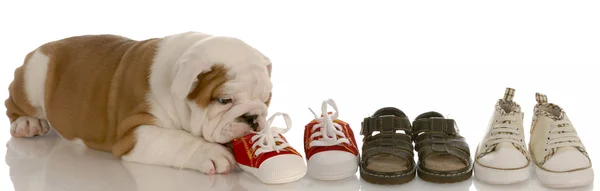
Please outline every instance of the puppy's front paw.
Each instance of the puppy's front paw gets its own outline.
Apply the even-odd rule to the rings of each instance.
[[[193,156],[190,162],[197,164],[198,170],[204,173],[209,174],[222,173],[226,173],[234,169],[237,164],[231,150],[221,145],[214,143],[206,143],[196,151]]]
[[[28,116],[21,116],[11,124],[11,127],[10,131],[12,136],[15,137],[19,138],[24,137],[32,137],[38,135],[44,135],[48,132],[50,128],[48,122],[45,120],[40,119]]]

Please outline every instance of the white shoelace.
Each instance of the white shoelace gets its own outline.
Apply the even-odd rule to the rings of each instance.
[[[519,128],[521,125],[520,120],[515,116],[499,116],[495,121],[494,125],[490,131],[490,135],[485,142],[486,142],[486,145],[490,147],[497,144],[505,142],[512,143],[524,147],[523,140],[520,133]]]
[[[268,119],[265,128],[258,132],[250,139],[255,143],[252,145],[252,149],[259,148],[254,152],[255,157],[262,153],[275,151],[278,153],[285,148],[291,146],[287,142],[282,139],[280,135],[286,133],[291,127],[291,120],[288,114],[279,112],[277,112]],[[273,127],[272,123],[277,116],[282,116],[284,119],[286,124],[286,128]]]
[[[330,146],[337,145],[343,143],[349,143],[349,141],[346,137],[343,131],[343,127],[339,124],[333,122],[333,120],[336,120],[338,116],[338,111],[337,106],[332,99],[327,99],[329,100],[323,101],[321,110],[323,117],[319,117],[310,107],[309,109],[313,114],[318,124],[313,126],[311,132],[313,132],[310,137],[311,139],[320,136],[322,137],[318,139],[313,141],[309,144],[309,147],[318,146]],[[327,110],[328,104],[332,106],[335,112],[330,116]],[[316,131],[319,127],[321,131]],[[337,137],[340,136],[340,138]]]
[[[555,148],[566,147],[570,147],[583,148],[583,145],[580,140],[578,136],[574,127],[567,121],[559,121],[558,124],[565,125],[560,127],[556,126],[551,126],[549,131],[549,135],[545,149],[550,150]]]

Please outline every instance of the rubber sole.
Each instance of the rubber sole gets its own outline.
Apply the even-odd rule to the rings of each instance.
[[[362,167],[360,169],[360,175],[362,179],[370,183],[376,184],[389,185],[403,184],[411,181],[415,178],[416,174],[416,168],[415,168],[411,171],[405,174],[401,175],[387,175],[375,174],[368,172],[364,171]]]
[[[418,175],[421,179],[429,182],[438,183],[452,183],[461,182],[467,180],[472,177],[473,171],[473,165],[470,165],[469,169],[463,172],[451,174],[437,173],[432,173],[420,168],[418,168]]]
[[[301,173],[289,176],[282,177],[279,171],[273,172],[269,174],[260,174],[260,172],[258,169],[243,165],[240,164],[239,167],[243,170],[253,175],[264,183],[267,184],[280,184],[292,182],[298,180],[302,178],[306,175],[306,170]]]
[[[536,174],[541,183],[551,188],[571,188],[589,185],[594,181],[594,173],[592,167],[576,171],[570,172],[552,172],[544,170],[536,166]]]
[[[330,176],[317,175],[309,174],[310,177],[315,179],[328,181],[333,180],[339,180],[344,179],[356,174],[356,170],[355,170],[352,172],[343,174],[333,175],[335,176],[328,175]]]
[[[474,168],[474,174],[476,178],[483,182],[490,184],[500,184],[498,185],[512,184],[522,182],[528,179],[530,174],[530,170],[528,166],[524,168],[512,170],[503,170],[485,167],[476,162],[475,161]]]

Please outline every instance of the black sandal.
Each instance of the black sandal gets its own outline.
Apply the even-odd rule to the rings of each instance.
[[[455,126],[455,121],[452,119],[446,119],[440,113],[434,112],[427,112],[418,116],[413,123],[413,139],[415,142],[415,147],[419,155],[418,176],[424,180],[437,183],[447,183],[460,182],[468,179],[472,176],[473,164],[470,155],[469,147],[464,137],[461,136]]]
[[[401,184],[413,180],[416,174],[416,165],[414,159],[414,154],[411,135],[411,125],[410,121],[402,111],[396,108],[390,107],[386,107],[378,110],[370,117],[364,118],[360,134],[364,136],[363,140],[362,153],[360,164],[360,174],[361,178],[368,182],[376,184]],[[373,135],[374,132],[378,132],[378,134]],[[404,133],[398,132],[399,131],[404,131]]]

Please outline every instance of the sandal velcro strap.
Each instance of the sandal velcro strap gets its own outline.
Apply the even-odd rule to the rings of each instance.
[[[457,134],[457,132],[455,128],[455,121],[452,119],[435,118],[432,118],[428,119],[422,119],[414,121],[413,126],[413,133],[416,135],[423,132],[431,132],[448,134],[452,135]]]
[[[361,125],[361,135],[371,135],[374,131],[378,131],[383,134],[394,133],[398,130],[404,130],[409,135],[411,131],[411,126],[410,122],[406,117],[402,117],[390,115],[384,115],[375,118],[369,117],[365,118]]]

